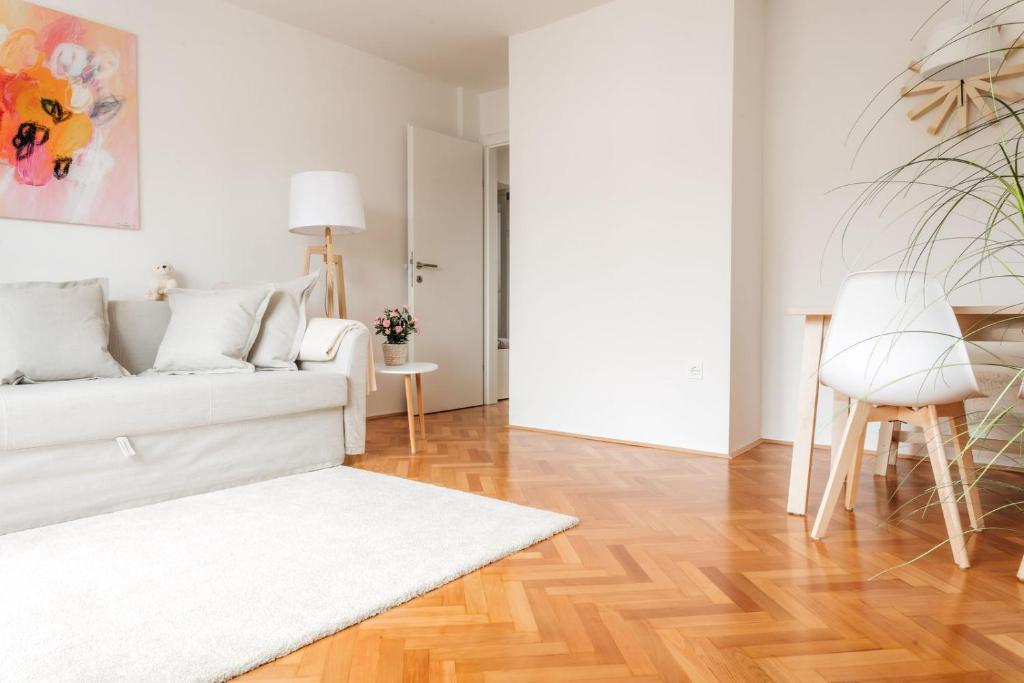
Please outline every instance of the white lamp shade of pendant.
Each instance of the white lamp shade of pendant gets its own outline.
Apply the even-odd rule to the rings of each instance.
[[[366,227],[362,198],[358,180],[353,174],[331,171],[312,171],[295,174],[291,179],[289,230],[294,233],[309,235],[323,235],[326,227],[336,234],[350,234],[365,231]]]
[[[963,80],[995,73],[1002,64],[1005,54],[1000,48],[997,38],[997,29],[991,26],[962,19],[952,19],[938,23],[926,43],[926,57],[922,60],[920,74],[921,78],[942,81]]]

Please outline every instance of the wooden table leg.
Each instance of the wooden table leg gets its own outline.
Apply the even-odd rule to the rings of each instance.
[[[407,408],[408,426],[409,432],[410,448],[411,454],[417,454],[416,443],[415,420],[413,398],[413,383],[411,375],[404,375]]]
[[[423,439],[426,440],[425,422],[424,399],[422,384],[422,374],[418,372],[415,376],[417,397],[419,414],[419,421],[421,434]]]
[[[787,510],[791,514],[806,515],[810,472],[813,451],[817,404],[819,387],[818,372],[825,326],[825,317],[810,315],[805,318],[802,358],[800,369],[796,427],[792,455]]]

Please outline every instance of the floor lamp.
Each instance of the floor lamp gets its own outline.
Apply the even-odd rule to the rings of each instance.
[[[362,198],[357,178],[353,174],[330,171],[313,171],[294,174],[291,179],[289,231],[296,234],[318,236],[324,239],[324,246],[306,246],[304,258],[304,273],[308,275],[310,258],[314,256],[321,256],[326,266],[327,317],[347,318],[343,262],[342,257],[334,252],[332,235],[358,233],[366,230]]]

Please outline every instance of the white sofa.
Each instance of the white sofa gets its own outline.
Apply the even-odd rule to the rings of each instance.
[[[349,327],[334,358],[328,362],[299,362],[300,371],[189,375],[145,375],[120,378],[0,386],[0,534],[341,464],[345,455],[364,451],[368,339],[367,327],[350,321],[336,321]],[[164,302],[110,302],[110,353],[128,370],[137,374],[151,367],[171,313]]]

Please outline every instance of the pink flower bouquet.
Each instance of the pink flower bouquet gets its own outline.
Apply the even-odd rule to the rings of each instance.
[[[374,327],[376,334],[385,336],[387,344],[402,344],[407,343],[409,335],[417,332],[418,319],[410,313],[408,305],[404,305],[400,308],[386,308],[381,316],[374,319]]]

